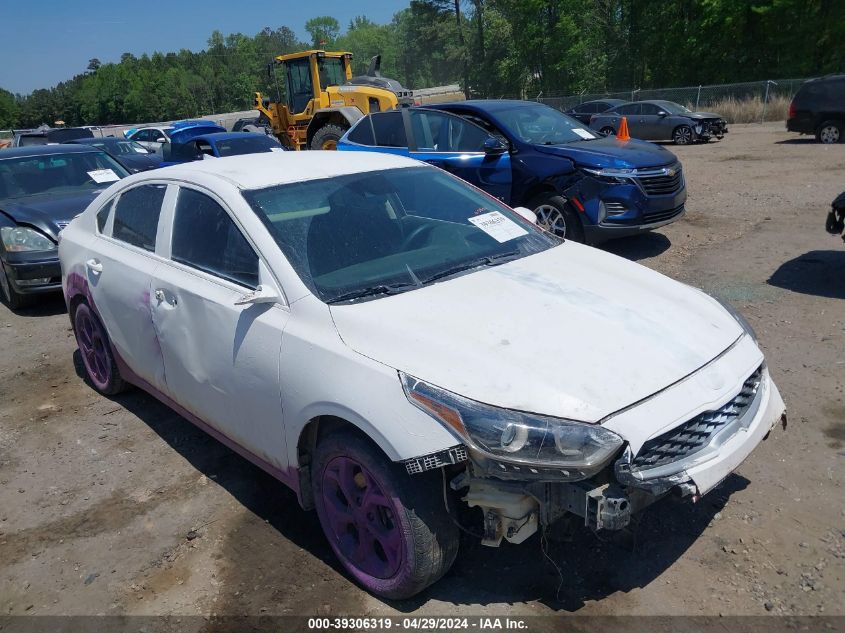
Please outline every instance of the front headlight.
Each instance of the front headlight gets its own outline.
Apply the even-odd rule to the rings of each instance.
[[[568,471],[576,478],[587,477],[602,469],[623,444],[622,438],[601,426],[495,407],[467,399],[399,372],[403,387],[410,402],[454,431],[472,447],[497,459],[533,466],[552,467]]]
[[[630,183],[630,178],[635,175],[635,170],[631,169],[626,169],[608,168],[598,169],[583,167],[583,171],[600,180],[616,184],[625,184]]]
[[[50,251],[54,251],[57,247],[55,243],[37,230],[26,227],[0,227],[0,237],[7,252]]]

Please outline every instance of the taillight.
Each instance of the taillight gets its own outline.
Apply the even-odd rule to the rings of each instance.
[[[796,116],[797,111],[795,106],[794,101],[790,103],[790,104],[788,112],[788,117],[791,118],[795,118]]]

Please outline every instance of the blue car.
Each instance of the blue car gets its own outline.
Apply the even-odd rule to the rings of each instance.
[[[363,118],[352,127],[337,144],[340,151],[376,151],[404,155],[433,164],[460,177],[514,207],[523,206],[535,211],[540,225],[562,237],[589,243],[635,234],[671,223],[683,215],[687,195],[681,166],[675,155],[661,146],[637,140],[621,141],[613,137],[603,138],[573,118],[543,104],[512,100],[474,100],[374,113]]]
[[[239,132],[219,132],[204,133],[200,131],[193,134],[173,134],[177,138],[163,148],[164,166],[212,158],[218,158],[246,154],[261,153],[286,150],[276,138],[261,133]]]

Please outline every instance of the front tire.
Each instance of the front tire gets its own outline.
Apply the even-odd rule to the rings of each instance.
[[[437,471],[410,476],[401,465],[390,462],[376,446],[356,433],[341,431],[325,437],[318,443],[312,468],[315,503],[321,526],[336,556],[358,583],[373,594],[390,599],[406,599],[418,593],[441,578],[453,564],[458,550],[459,534],[443,502],[441,474]]]
[[[692,128],[686,125],[681,125],[674,129],[672,136],[673,142],[677,145],[688,145],[693,143],[695,137]]]
[[[822,123],[819,127],[816,133],[816,140],[824,144],[834,144],[842,142],[843,132],[843,125],[841,121],[829,120]]]
[[[124,391],[128,388],[128,384],[121,377],[112,353],[108,336],[100,320],[87,303],[82,302],[75,309],[73,315],[73,328],[88,380],[98,392],[104,395],[115,395]]]
[[[537,216],[537,224],[546,230],[560,237],[583,243],[585,242],[584,230],[579,217],[563,197],[553,193],[546,193],[533,198],[528,206]]]
[[[313,136],[310,147],[313,150],[335,150],[337,147],[337,143],[347,130],[340,126],[335,124],[327,124],[318,130]]]

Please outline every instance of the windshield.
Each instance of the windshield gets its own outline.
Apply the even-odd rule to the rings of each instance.
[[[0,158],[0,198],[18,198],[41,194],[50,194],[59,195],[73,193],[81,193],[103,188],[123,177],[128,176],[128,172],[104,152],[86,152],[82,153],[54,154],[4,159]]]
[[[264,189],[244,192],[245,198],[268,227],[288,260],[306,285],[323,301],[332,303],[357,294],[389,294],[390,289],[412,290],[445,277],[537,253],[560,243],[559,239],[541,230],[489,196],[477,191],[453,176],[429,167],[413,167],[362,173],[276,186]]]
[[[656,106],[657,105],[671,114],[682,114],[692,112],[687,108],[677,103],[666,101],[656,102]]]
[[[339,58],[322,57],[324,58],[318,58],[318,69],[321,87],[325,89],[328,86],[339,85],[346,82],[346,77],[343,66],[343,60]]]
[[[273,138],[265,135],[256,134],[237,138],[233,138],[225,140],[218,140],[216,144],[218,152],[221,157],[275,151],[281,150],[281,146],[279,142]]]
[[[554,108],[541,104],[520,104],[506,110],[497,110],[495,115],[508,129],[511,133],[527,143],[552,145],[599,138],[596,134],[585,128],[583,123],[562,113]]]

